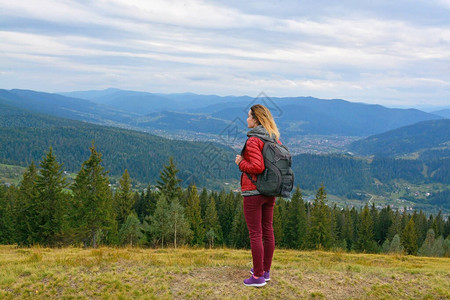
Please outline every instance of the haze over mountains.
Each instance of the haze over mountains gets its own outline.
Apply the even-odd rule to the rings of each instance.
[[[450,109],[443,109],[441,110],[437,110],[439,111],[430,112],[433,114],[438,115],[445,118],[450,118]]]
[[[326,100],[309,97],[281,98],[270,98],[263,94],[256,98],[246,96],[236,97],[232,96],[224,97],[211,95],[181,94],[159,94],[111,89],[100,91],[88,91],[54,94],[23,90],[0,90],[0,102],[56,116],[102,124],[113,125],[147,131],[179,131],[210,134],[219,134],[232,123],[238,126],[242,134],[246,131],[246,114],[252,103],[263,103],[271,109],[284,137],[289,139],[304,135],[335,135],[365,137],[419,122],[445,118],[440,115],[428,113],[415,109],[394,109],[381,106],[350,102],[336,99]]]

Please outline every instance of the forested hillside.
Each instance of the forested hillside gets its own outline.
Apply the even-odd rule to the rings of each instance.
[[[5,163],[26,166],[33,161],[39,161],[47,150],[52,147],[67,171],[77,172],[81,164],[89,155],[88,148],[94,140],[98,149],[102,152],[105,166],[113,176],[120,176],[124,169],[128,169],[134,178],[144,183],[154,183],[163,164],[172,155],[182,171],[179,175],[183,180],[189,180],[201,185],[220,188],[220,183],[216,184],[213,177],[220,173],[222,180],[239,178],[238,170],[233,165],[226,163],[232,160],[233,152],[222,145],[181,141],[174,141],[140,132],[97,125],[31,113],[12,107],[1,105],[0,116],[0,162]],[[205,155],[210,154],[210,161],[200,161],[199,154]]]
[[[381,157],[376,157],[370,160],[346,155],[323,155],[301,154],[293,158],[293,170],[296,177],[296,183],[306,190],[317,190],[323,183],[332,194],[342,196],[350,199],[369,200],[371,196],[367,197],[362,196],[365,194],[382,195],[389,198],[396,193],[398,198],[399,183],[406,193],[400,197],[415,202],[420,206],[426,204],[436,205],[441,208],[450,209],[450,198],[443,197],[444,194],[448,195],[450,180],[450,159],[436,159],[427,161],[418,159],[400,159]],[[429,199],[423,193],[419,194],[412,190],[411,184],[417,186],[435,184],[442,186],[442,193],[433,193]],[[424,189],[431,193],[431,187]]]
[[[417,151],[437,148],[450,150],[450,119],[443,119],[437,120],[426,121],[403,127],[380,134],[371,136],[361,140],[353,142],[349,147],[350,151],[365,155],[379,155],[393,157],[412,153]]]

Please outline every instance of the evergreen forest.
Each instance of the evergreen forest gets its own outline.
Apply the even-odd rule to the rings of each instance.
[[[38,245],[56,247],[71,245],[96,248],[100,245],[154,247],[178,247],[184,245],[199,247],[211,247],[249,248],[249,239],[242,207],[243,196],[236,192],[198,190],[195,183],[184,189],[178,176],[179,171],[171,156],[161,170],[156,184],[141,190],[133,190],[129,171],[124,169],[117,188],[111,186],[108,172],[102,164],[102,155],[92,143],[89,158],[82,163],[74,179],[70,183],[52,148],[48,150],[37,166],[34,162],[29,165],[19,185],[0,185],[0,244],[16,244],[20,246]],[[380,210],[368,205],[360,209],[353,207],[339,208],[328,201],[325,185],[320,185],[312,201],[305,201],[298,186],[290,199],[278,198],[275,207],[273,225],[277,247],[295,249],[339,249],[346,251],[373,253],[401,253],[428,256],[450,256],[450,221],[441,215],[427,215],[421,211],[412,213],[403,213],[388,206]]]

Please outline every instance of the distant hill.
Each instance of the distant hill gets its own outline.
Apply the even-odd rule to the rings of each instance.
[[[97,98],[102,98],[109,95],[112,95],[118,92],[122,91],[122,90],[114,88],[107,88],[109,89],[101,90],[95,90],[83,91],[65,92],[57,93],[59,94],[67,97],[83,99],[88,100],[96,99]]]
[[[95,103],[105,105],[112,108],[144,115],[151,113],[164,111],[185,112],[194,112],[206,106],[219,103],[225,103],[235,101],[239,101],[240,97],[236,97],[230,96],[226,97],[222,97],[214,95],[199,95],[191,93],[169,94],[163,94],[143,92],[122,90],[110,88],[102,91],[85,91],[61,93],[61,95],[89,100]],[[249,102],[252,99],[247,97]]]
[[[172,100],[165,98],[155,94],[141,92],[125,91],[121,91],[119,90],[112,93],[92,98],[89,100],[95,103],[102,105],[106,105],[109,107],[123,111],[139,114],[139,115],[146,114],[154,112],[158,112],[162,110],[166,110],[170,108],[176,108],[176,102]]]
[[[445,109],[441,110],[432,112],[430,113],[441,116],[445,118],[450,118],[450,109]]]
[[[272,101],[278,106],[273,109],[275,119],[284,137],[291,138],[300,135],[334,135],[357,136],[366,136],[383,132],[414,123],[425,120],[441,119],[442,117],[413,109],[392,109],[376,105],[370,105],[350,102],[342,100],[324,100],[312,98],[297,98],[293,99],[283,98],[276,98]],[[210,116],[216,119],[231,122],[237,119],[243,125],[241,130],[245,130],[246,115],[249,102],[228,102],[209,106],[194,111]],[[191,128],[189,123],[179,120],[186,120],[190,118],[189,112],[178,112],[178,118],[171,124],[172,128],[178,130]],[[204,124],[200,121],[194,122],[199,131],[212,132],[207,122],[211,120],[204,117]],[[154,126],[159,129],[163,129],[157,122],[151,124],[141,124],[138,126],[149,127]],[[187,114],[182,119],[179,114]]]
[[[434,148],[450,148],[450,119],[425,121],[393,130],[380,134],[371,136],[365,139],[356,141],[349,146],[349,150],[356,153],[364,155],[378,155],[392,157],[403,155],[419,151],[428,150]]]
[[[95,103],[87,100],[67,97],[56,94],[32,91],[30,90],[0,90],[0,103],[22,108],[32,111],[60,117],[100,124],[126,124],[132,122],[136,115],[124,112],[101,105]]]
[[[282,108],[287,104],[300,104],[334,119],[339,120],[334,124],[337,131],[341,130],[345,133],[337,133],[346,135],[365,136],[380,133],[397,128],[418,122],[427,120],[440,119],[438,116],[426,113],[416,109],[397,109],[387,108],[380,105],[372,105],[360,103],[354,103],[339,99],[327,100],[322,100],[307,98],[293,98],[280,100],[280,107]],[[326,119],[320,118],[320,122],[326,122]]]
[[[173,156],[177,166],[180,170],[179,177],[187,184],[195,181],[198,185],[218,188],[228,179],[236,181],[239,176],[237,168],[229,162],[234,160],[235,152],[219,144],[168,140],[161,137],[135,131],[98,125],[43,115],[29,112],[23,109],[0,103],[0,163],[26,166],[30,164],[32,160],[39,162],[51,145],[59,161],[63,163],[65,170],[72,172],[78,172],[82,164],[89,156],[89,149],[92,140],[103,155],[105,168],[114,176],[120,176],[127,169],[132,177],[143,183],[155,183],[164,164],[168,162],[169,156]],[[216,180],[219,173],[221,181]],[[210,156],[204,156],[206,151]]]
[[[285,136],[292,137],[298,135],[332,135],[365,136],[376,134],[426,120],[441,119],[441,116],[414,109],[394,109],[381,106],[356,103],[338,99],[327,100],[310,97],[276,97],[270,98],[263,96],[257,99],[247,96],[230,96],[222,97],[214,95],[198,95],[190,93],[180,94],[158,94],[110,89],[102,91],[74,92],[63,94],[75,97],[83,97],[98,104],[106,105],[112,108],[137,114],[144,115],[159,113],[165,111],[178,113],[178,118],[170,125],[173,130],[192,130],[191,125],[195,124],[196,129],[205,132],[211,132],[209,117],[222,119],[225,124],[239,118],[245,122],[247,111],[251,104],[261,103],[271,108],[272,112]],[[157,122],[138,122],[139,128],[154,129],[163,129],[167,126]],[[198,119],[188,124],[192,112],[205,115],[204,122]],[[180,117],[184,113],[188,114],[184,117]]]

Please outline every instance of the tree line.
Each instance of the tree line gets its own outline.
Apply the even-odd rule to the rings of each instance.
[[[249,248],[250,244],[242,206],[243,198],[240,193],[222,191],[198,191],[195,183],[184,189],[178,176],[179,171],[171,158],[161,171],[157,183],[140,191],[133,191],[129,172],[124,171],[117,188],[111,186],[108,173],[102,165],[102,156],[92,144],[89,158],[83,162],[72,184],[68,183],[62,165],[58,163],[51,147],[37,167],[32,161],[18,186],[0,186],[0,244],[15,244],[22,246],[41,245],[55,247],[71,245],[89,247],[97,247],[101,245],[123,245],[157,247],[188,245],[199,247],[216,247]],[[324,185],[318,189],[313,201],[305,202],[298,186],[290,199],[277,198],[273,223],[275,238],[278,247],[296,249],[341,249],[345,251],[376,253],[402,253],[431,256],[450,256],[450,221],[443,218],[441,214],[427,216],[421,211],[410,214],[394,211],[388,206],[380,210],[373,205],[358,209],[349,207],[342,209],[328,203]]]

